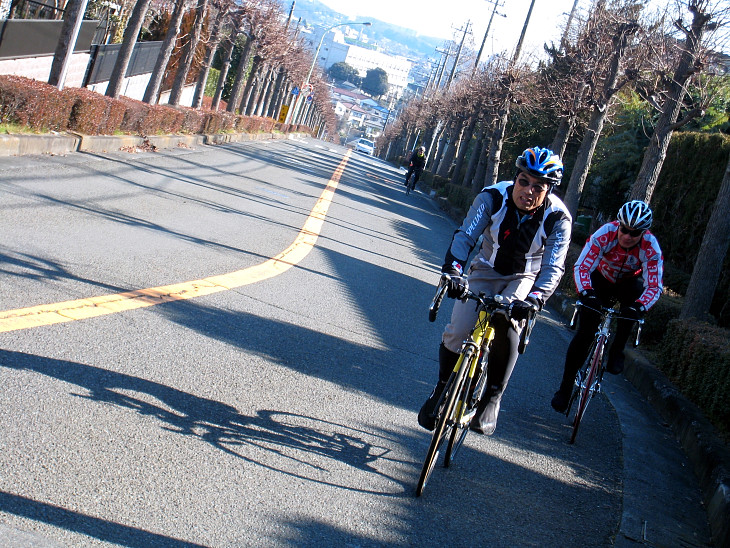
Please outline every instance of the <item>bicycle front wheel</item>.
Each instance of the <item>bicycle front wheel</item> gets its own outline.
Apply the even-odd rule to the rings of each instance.
[[[594,391],[593,387],[594,383],[598,376],[604,347],[604,341],[602,340],[597,344],[595,344],[592,354],[590,356],[590,365],[579,388],[578,399],[578,407],[574,417],[573,426],[570,442],[572,445],[576,438],[578,430],[586,409]]]
[[[454,422],[444,458],[444,467],[450,466],[464,441],[469,430],[471,419],[474,414],[474,408],[471,404],[471,379],[466,375],[458,391],[459,395],[457,401],[454,416]],[[464,351],[463,366],[468,373],[474,360],[478,359],[478,353],[471,347]],[[482,375],[487,375],[485,370]]]
[[[454,425],[453,416],[456,405],[465,376],[465,368],[462,366],[456,374],[452,374],[444,390],[444,403],[441,410],[438,415],[435,428],[432,437],[422,468],[416,490],[416,497],[421,495],[432,472],[438,458],[440,447],[445,439],[449,436]]]

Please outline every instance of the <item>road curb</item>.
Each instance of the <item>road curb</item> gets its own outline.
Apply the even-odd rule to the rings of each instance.
[[[141,136],[137,135],[86,135],[69,132],[38,135],[15,134],[9,135],[0,135],[0,157],[50,154],[51,155],[61,155],[77,152],[103,153],[108,152],[149,150],[180,148],[194,148],[206,145],[218,145],[228,143],[289,138],[293,135],[301,135],[268,132],[256,133],[194,134]]]
[[[704,415],[701,410],[684,396],[671,382],[664,373],[638,352],[627,348],[624,376],[652,406],[675,433],[685,454],[692,465],[702,491],[714,546],[730,546],[730,450],[720,439],[715,428]],[[549,305],[567,319],[571,318],[573,300],[557,292],[549,299]]]

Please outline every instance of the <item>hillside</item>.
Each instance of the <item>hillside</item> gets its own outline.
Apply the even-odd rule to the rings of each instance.
[[[393,55],[401,55],[413,59],[423,59],[434,56],[435,49],[443,44],[443,39],[418,35],[415,31],[384,22],[372,17],[367,18],[374,24],[365,31],[371,41],[375,42],[386,52]],[[296,0],[292,25],[296,25],[297,20],[301,17],[301,24],[325,27],[348,22],[349,18],[344,15],[333,10],[317,0]],[[279,0],[286,14],[291,8],[291,0]]]

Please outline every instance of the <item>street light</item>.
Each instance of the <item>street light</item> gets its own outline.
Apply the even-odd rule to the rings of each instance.
[[[361,22],[359,23],[343,23],[331,26],[324,31],[320,39],[314,55],[314,57],[305,80],[299,90],[299,92],[295,99],[294,107],[287,112],[287,116],[284,123],[288,124],[295,120],[301,103],[300,98],[305,92],[305,88],[309,87],[310,79],[315,67],[324,38],[330,31],[337,27],[358,25],[367,26],[371,26],[372,22]]]

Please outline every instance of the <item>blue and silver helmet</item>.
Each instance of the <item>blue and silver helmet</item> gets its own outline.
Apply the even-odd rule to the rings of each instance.
[[[546,148],[534,147],[525,150],[522,155],[517,158],[516,163],[516,168],[533,176],[544,180],[549,183],[557,186],[560,184],[563,174],[563,165],[558,155]]]

